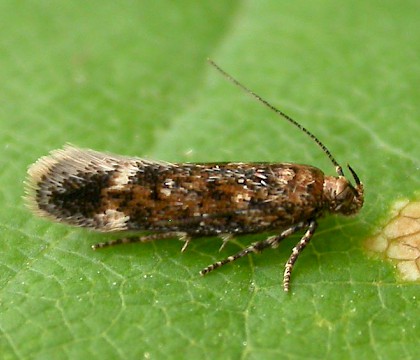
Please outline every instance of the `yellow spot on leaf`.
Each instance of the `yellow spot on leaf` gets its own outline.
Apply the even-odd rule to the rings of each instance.
[[[368,249],[381,253],[387,258],[394,262],[403,280],[410,281],[415,281],[420,280],[420,201],[415,202],[413,201],[404,200],[396,202],[391,210],[390,219],[376,236],[367,240],[367,245]]]

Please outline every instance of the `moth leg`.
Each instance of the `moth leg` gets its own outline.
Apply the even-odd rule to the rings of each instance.
[[[180,235],[178,235],[181,241],[184,241],[183,247],[181,248],[181,252],[184,252],[187,248],[191,241],[191,237],[186,233],[177,233]]]
[[[300,240],[295,246],[292,250],[292,253],[289,258],[285,265],[285,268],[283,280],[283,287],[284,291],[289,292],[289,287],[292,269],[299,255],[310,241],[315,232],[318,225],[313,219],[309,224],[307,230],[303,236]]]
[[[219,252],[223,249],[228,242],[233,238],[232,234],[224,234],[220,235],[220,236],[222,240],[222,244],[219,249]]]
[[[187,237],[186,233],[180,232],[167,232],[165,233],[158,233],[150,234],[142,236],[130,237],[126,237],[122,238],[99,243],[91,246],[93,250],[95,250],[106,247],[123,244],[127,244],[140,242],[142,243],[149,242],[157,240],[172,238],[178,237],[185,240],[187,244],[189,241]],[[187,246],[184,244],[183,250]]]
[[[254,243],[248,247],[242,250],[235,254],[230,256],[223,260],[217,262],[208,266],[200,271],[200,275],[204,275],[228,263],[232,262],[253,252],[256,253],[260,252],[268,247],[277,247],[279,242],[283,239],[304,228],[308,226],[308,222],[301,222],[283,231],[280,235],[272,236],[262,241]]]

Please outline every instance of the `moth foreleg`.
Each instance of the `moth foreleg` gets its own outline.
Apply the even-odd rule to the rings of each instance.
[[[123,244],[127,244],[140,242],[142,243],[149,242],[157,240],[172,238],[176,238],[177,237],[184,241],[185,241],[182,251],[185,250],[186,246],[189,242],[189,239],[186,233],[182,232],[167,232],[165,233],[155,233],[142,236],[126,237],[108,241],[92,245],[92,249],[95,250],[106,247]]]
[[[285,268],[283,280],[283,287],[284,291],[288,292],[289,290],[290,279],[293,266],[297,259],[299,255],[310,241],[312,237],[315,232],[318,225],[317,225],[316,221],[312,220],[309,224],[307,230],[303,236],[300,240],[295,246],[292,250],[292,253],[289,258],[285,265]]]
[[[277,247],[279,242],[283,239],[304,228],[308,226],[308,222],[301,222],[283,231],[280,235],[272,236],[262,241],[254,243],[248,247],[242,250],[235,254],[230,256],[223,260],[217,262],[208,266],[200,271],[200,275],[204,275],[228,263],[232,262],[253,252],[257,253],[269,247]]]

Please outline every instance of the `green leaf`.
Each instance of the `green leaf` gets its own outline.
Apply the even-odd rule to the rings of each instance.
[[[2,230],[0,253],[0,352],[2,358],[169,358],[296,359],[319,358],[419,358],[419,284],[399,282],[391,265],[367,256],[363,242],[386,217],[391,203],[402,197],[411,197],[419,187],[419,54],[418,3],[413,1],[338,2],[325,0],[284,2],[269,0],[240,2],[131,1],[0,2],[0,148],[0,226]],[[281,284],[283,266],[299,236],[287,239],[279,248],[242,259],[202,278],[197,273],[205,266],[227,256],[264,235],[242,237],[228,244],[219,254],[220,239],[210,238],[197,240],[181,255],[181,243],[173,239],[111,248],[92,253],[90,245],[112,237],[48,222],[31,215],[21,200],[26,169],[31,162],[68,142],[97,150],[171,161],[287,161],[313,164],[334,176],[333,165],[311,140],[232,85],[205,63],[208,57],[315,133],[329,148],[340,163],[350,162],[366,186],[366,203],[362,212],[355,218],[329,217],[321,220],[319,230],[294,269],[290,294],[284,294]]]

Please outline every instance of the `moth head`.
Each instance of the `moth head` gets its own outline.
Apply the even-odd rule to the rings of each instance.
[[[337,213],[345,215],[351,215],[357,213],[362,208],[364,201],[364,188],[357,175],[349,165],[348,167],[354,179],[355,185],[353,186],[349,180],[345,176],[341,175],[337,177],[325,177],[323,190],[326,206],[331,213]]]

